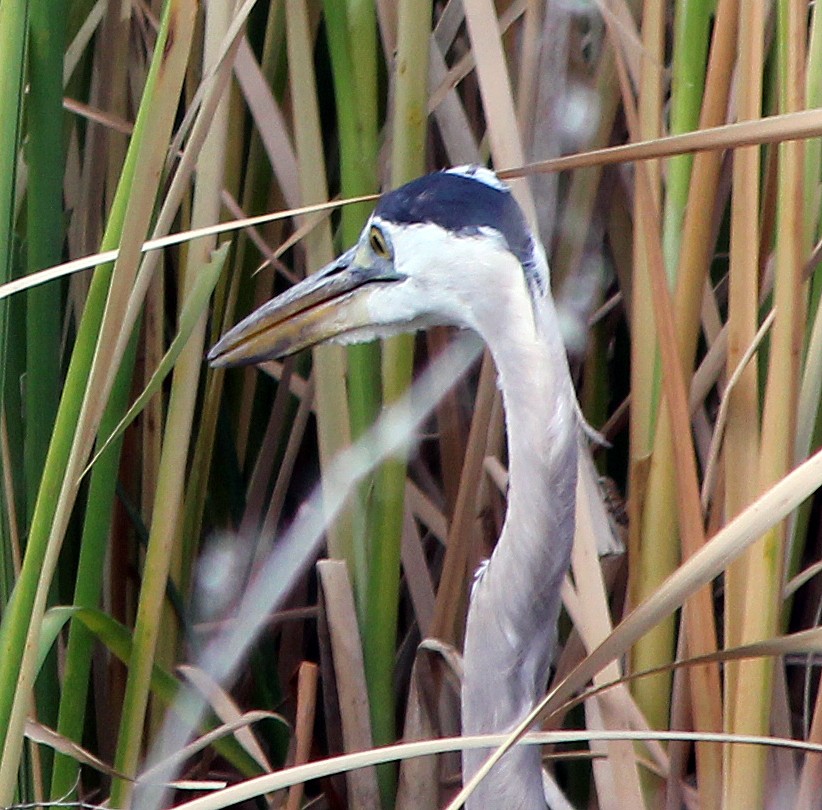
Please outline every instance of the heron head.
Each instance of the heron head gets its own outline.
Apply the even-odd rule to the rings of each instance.
[[[214,366],[231,366],[284,356],[325,341],[360,342],[439,324],[472,328],[484,335],[490,325],[505,317],[504,311],[514,299],[518,307],[548,292],[547,264],[510,190],[489,170],[477,167],[463,167],[423,176],[380,198],[356,245],[328,265],[255,311],[231,330],[212,348],[207,358]]]

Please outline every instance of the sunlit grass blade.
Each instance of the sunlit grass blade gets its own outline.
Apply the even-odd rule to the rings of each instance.
[[[300,766],[228,787],[222,791],[177,805],[178,810],[219,810],[245,800],[287,787],[298,782],[305,782],[349,770],[395,760],[426,756],[469,748],[486,748],[500,743],[503,735],[486,735],[482,736],[446,738],[420,742],[404,743],[372,751],[346,755]],[[704,735],[681,731],[614,731],[604,732],[582,731],[557,731],[530,734],[521,744],[548,744],[621,740],[638,742],[656,740],[666,741],[685,740],[692,742],[705,739],[716,743],[769,746],[783,746],[791,750],[817,753],[822,751],[822,745],[776,737],[759,737],[722,734]],[[571,755],[589,759],[590,752],[588,748],[577,751]],[[448,810],[456,810],[465,799],[462,795],[459,800],[448,805]]]

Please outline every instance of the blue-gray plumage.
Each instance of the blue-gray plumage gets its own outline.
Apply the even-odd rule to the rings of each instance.
[[[334,262],[253,313],[221,339],[208,356],[214,365],[229,365],[288,354],[323,341],[355,342],[444,323],[474,329],[486,342],[495,360],[505,408],[509,458],[508,510],[500,539],[490,560],[480,569],[473,586],[465,633],[462,720],[464,734],[510,731],[528,713],[545,688],[554,649],[562,579],[568,567],[573,537],[579,418],[562,340],[550,292],[547,262],[509,190],[487,169],[464,167],[420,178],[382,197],[356,245]],[[533,810],[546,807],[539,747],[518,745],[502,758],[467,802],[472,810],[495,808]],[[464,779],[475,773],[488,752],[470,751],[463,756]]]

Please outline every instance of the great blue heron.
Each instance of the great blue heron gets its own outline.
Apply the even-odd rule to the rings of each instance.
[[[455,325],[475,330],[487,343],[496,364],[505,407],[509,461],[508,509],[501,535],[490,560],[480,568],[473,585],[465,635],[462,725],[465,734],[504,732],[516,726],[544,691],[555,646],[561,581],[568,567],[574,530],[574,509],[580,420],[551,293],[546,258],[509,189],[489,169],[462,167],[425,176],[381,197],[357,244],[329,265],[258,309],[224,336],[208,354],[213,365],[224,366],[253,362],[290,354],[323,341],[358,342],[435,325]],[[503,757],[469,800],[469,808],[545,808],[539,747],[518,745]],[[474,750],[463,755],[464,780],[476,772],[488,752]]]

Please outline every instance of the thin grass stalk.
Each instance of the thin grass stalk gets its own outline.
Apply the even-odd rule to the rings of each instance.
[[[587,234],[592,217],[603,170],[597,166],[574,171],[571,177],[571,184],[561,212],[557,232],[560,240],[552,258],[552,286],[561,293],[566,279],[573,277],[579,267],[585,246],[585,240],[579,234]],[[619,87],[615,69],[615,50],[619,45],[608,36],[596,70],[594,89],[600,105],[599,117],[596,131],[587,146],[590,150],[606,147],[610,142],[620,101]],[[642,0],[628,0],[627,4],[634,19],[641,16]],[[647,324],[649,332],[653,331],[648,320]]]
[[[0,96],[2,107],[0,114],[0,283],[10,281],[14,274],[18,244],[14,228],[18,177],[17,166],[21,122],[23,114],[23,91],[29,6],[27,0],[13,0],[0,4]],[[19,497],[24,485],[23,452],[22,401],[17,389],[19,377],[23,370],[23,359],[19,351],[8,353],[9,346],[21,347],[25,339],[14,315],[10,318],[10,303],[4,300],[0,305],[0,427],[4,451],[0,463],[4,481],[4,500],[10,501],[7,508],[0,509],[0,604],[5,615],[19,567],[20,549],[18,544],[21,526],[14,518],[23,502]],[[28,780],[20,780],[24,790],[20,798],[30,798]],[[27,704],[30,697],[27,691],[25,698]]]
[[[694,449],[690,436],[690,423],[685,384],[688,367],[683,363],[675,330],[675,320],[665,272],[660,223],[655,213],[650,173],[646,164],[641,162],[636,169],[636,200],[643,214],[636,236],[644,240],[651,292],[655,303],[654,312],[662,372],[662,409],[657,423],[646,510],[668,497],[664,490],[654,489],[654,485],[672,475],[671,487],[675,493],[678,522],[681,528],[682,554],[689,557],[698,553],[705,543]],[[701,696],[691,707],[695,727],[701,732],[716,732],[721,726],[718,667],[694,667],[689,673],[691,694]],[[702,588],[685,605],[685,625],[689,650],[693,655],[712,654],[716,651],[716,638],[710,589]],[[719,804],[720,780],[718,752],[714,746],[702,742],[696,747],[697,769],[706,806],[715,807]],[[629,86],[623,60],[617,61],[624,98],[630,99]],[[637,132],[635,117],[629,107],[627,116],[630,131]],[[657,786],[653,779],[647,778],[646,791],[655,794]]]
[[[341,194],[352,196],[376,191],[378,187],[377,46],[376,11],[370,0],[349,0],[345,3],[328,0],[324,3],[327,34],[334,78],[340,149]],[[372,482],[364,481],[359,488],[359,505],[353,511],[353,558],[349,561],[364,650],[373,649],[374,640],[369,636],[368,615],[374,550],[382,543],[374,509],[369,505]],[[352,440],[358,439],[377,417],[380,404],[380,349],[377,343],[350,346],[348,350],[348,401]],[[344,246],[355,243],[367,216],[367,209],[362,206],[348,206],[342,212],[341,235]],[[378,775],[382,801],[393,802],[394,777],[391,771],[384,769]],[[375,716],[371,691],[373,678],[367,676],[372,723]],[[393,710],[388,721],[393,728]]]
[[[25,490],[22,459],[24,454],[22,390],[11,381],[19,381],[24,371],[24,359],[19,351],[6,351],[0,371],[0,391],[2,427],[3,456],[0,460],[4,485],[3,506],[0,511],[0,606],[8,603],[20,570],[23,546],[25,519],[25,507],[22,496]],[[10,301],[7,308],[0,304],[0,314],[7,314],[2,342],[11,347],[20,347],[24,345],[25,323],[19,302]]]
[[[35,272],[60,262],[63,242],[63,133],[62,120],[64,31],[66,10],[65,0],[32,0],[30,8],[28,63],[29,67],[26,153],[28,172],[26,245],[28,272]],[[26,295],[25,453],[24,458],[27,524],[33,510],[57,410],[59,392],[61,309],[61,289],[59,283],[32,288]],[[56,649],[41,670],[35,689],[38,718],[50,727],[56,725],[60,690],[57,677]],[[52,751],[45,747],[41,750],[43,779],[51,781]]]
[[[203,515],[208,496],[208,484],[210,476],[224,375],[215,370],[208,369],[198,418],[193,450],[183,509],[183,518],[177,526],[178,536],[168,576],[185,598],[190,593],[192,578],[196,570],[196,556],[199,550],[203,532]],[[171,622],[174,629],[164,633],[158,641],[157,659],[171,668],[176,658],[180,641],[179,632],[179,621],[173,605],[166,603],[164,621]],[[228,262],[230,269],[221,277],[221,281],[232,276],[237,267],[235,262]],[[162,718],[156,714],[152,720],[152,728],[156,727]],[[211,332],[206,339],[210,343],[217,339]],[[215,326],[223,322],[219,320],[210,325]]]
[[[255,251],[250,251],[250,242],[244,234],[239,234],[235,251],[235,272],[218,285],[213,304],[213,340],[217,338],[235,323],[234,311],[250,311],[252,296],[256,285],[263,286],[263,276],[253,280],[257,265]],[[244,211],[262,211],[271,201],[273,172],[265,154],[265,149],[259,131],[253,128],[250,138],[241,206]],[[271,86],[275,83],[278,73],[277,68],[284,37],[283,32],[284,6],[276,5],[271,7],[264,38],[261,65],[263,75]],[[236,442],[239,465],[243,466],[251,422],[251,418],[243,418],[242,410],[236,421]],[[243,373],[241,391],[242,408],[252,403],[257,374],[250,369],[248,374]],[[208,376],[206,400],[224,387],[224,374],[216,370]],[[229,384],[228,395],[234,394]]]
[[[794,460],[797,464],[806,458],[812,446],[818,446],[822,440],[822,412],[819,393],[822,388],[822,363],[818,362],[822,341],[822,276],[817,269],[810,283],[809,312],[815,313],[813,325],[809,331],[799,402],[799,422],[797,430]],[[806,230],[814,242],[820,232],[822,205],[819,182],[822,177],[822,139],[816,138],[805,143]],[[812,6],[806,77],[806,103],[808,108],[822,107],[822,14],[819,3]],[[822,764],[819,757],[804,757],[796,804],[800,810],[810,809],[822,786]],[[791,576],[798,570],[804,545],[799,538],[805,538],[811,515],[811,504],[804,504],[790,528],[788,567]],[[808,736],[809,741],[822,740],[822,700],[818,693]],[[804,429],[803,420],[809,425],[813,422],[813,428]]]
[[[162,451],[162,431],[165,401],[163,395],[159,392],[146,405],[139,438],[141,455],[139,473],[140,513],[145,524],[150,522],[154,503],[156,499],[156,478]],[[163,356],[166,343],[165,322],[166,280],[162,261],[160,267],[147,290],[143,312],[142,347],[144,368],[142,378],[147,383],[150,378],[151,370],[156,368]]]
[[[796,464],[805,459],[811,447],[822,443],[822,410],[819,406],[822,387],[822,364],[817,359],[822,351],[822,276],[817,270],[811,278],[808,308],[809,316],[813,313],[813,326],[808,330],[799,403],[798,421],[794,457]],[[820,230],[822,207],[822,139],[814,138],[805,143],[805,172],[806,182],[805,223],[807,234],[816,243]],[[811,18],[806,77],[806,105],[810,109],[822,107],[822,18],[818,4],[814,4]],[[794,576],[799,569],[804,546],[799,538],[805,538],[811,514],[810,505],[804,505],[791,525],[789,531],[788,576]]]
[[[640,230],[651,288],[655,302],[654,311],[657,339],[660,345],[663,389],[663,407],[657,423],[646,510],[656,501],[650,496],[666,490],[652,487],[676,470],[676,478],[670,485],[675,490],[684,553],[690,555],[699,551],[704,541],[693,448],[689,440],[690,426],[685,400],[684,379],[688,367],[682,361],[673,330],[675,319],[666,283],[661,238],[657,236],[658,218],[654,212],[652,178],[642,162],[636,169],[636,188],[637,202],[644,212]],[[689,647],[699,650],[713,651],[716,647],[710,593],[703,589],[686,606],[686,627]],[[692,694],[706,695],[707,699],[694,706],[694,719],[697,729],[716,729],[720,724],[718,702],[718,672],[714,666],[691,671]],[[719,783],[715,752],[700,744],[697,748],[698,771],[705,784],[706,801],[712,806],[716,806],[719,789]],[[617,63],[629,130],[634,138],[638,137],[639,123],[634,109],[624,59],[618,58]],[[645,781],[646,792],[656,794],[657,784],[649,774]]]
[[[65,0],[32,0],[30,13],[29,82],[27,119],[28,208],[26,233],[28,272],[35,272],[60,262],[63,239],[63,134],[62,121],[64,28],[66,8]],[[60,285],[41,285],[29,291],[26,297],[27,336],[26,343],[26,452],[25,456],[27,507],[29,515],[33,509],[57,409],[60,347]]]
[[[73,607],[94,609],[98,607],[102,590],[106,555],[112,522],[122,443],[120,438],[110,446],[97,461],[92,471],[77,567],[77,575],[72,603]],[[57,726],[57,732],[80,745],[87,718],[87,701],[95,637],[83,622],[71,621],[63,668],[62,689]],[[107,408],[100,424],[98,441],[108,439],[127,409],[138,340],[136,332],[132,337],[110,396]],[[79,764],[77,759],[65,753],[58,752],[55,757],[50,794],[52,799],[57,800],[76,795],[79,777]]]
[[[711,203],[716,200],[723,153],[717,150],[699,152],[695,155],[687,207],[685,212],[675,295],[680,350],[685,367],[692,368],[700,329],[700,310],[714,247],[711,239],[714,232],[714,207]],[[718,126],[725,122],[736,51],[737,22],[739,0],[719,0],[717,7],[699,125],[700,129]]]
[[[208,486],[214,454],[214,445],[224,374],[206,367],[203,392],[197,416],[197,429],[192,439],[191,461],[182,508],[183,515],[176,525],[177,537],[174,542],[168,578],[188,605],[202,536],[203,518],[208,495]],[[238,196],[242,182],[240,175],[242,171],[245,133],[244,108],[239,93],[234,92],[230,76],[239,41],[236,41],[220,69],[229,77],[224,80],[224,88],[215,115],[227,119],[224,154],[220,157],[223,175],[218,193],[225,191],[233,197]],[[181,624],[176,607],[166,600],[163,610],[163,624],[167,629],[157,640],[155,661],[172,669],[179,656]],[[234,252],[234,267],[221,275],[221,293],[241,280],[242,274],[235,271],[237,256]],[[161,728],[164,716],[163,708],[151,703],[149,728],[151,736]],[[220,325],[219,313],[215,305],[209,320],[212,330]],[[222,46],[222,39],[211,46],[215,51]],[[219,208],[212,221],[219,220]]]
[[[68,6],[65,24],[65,40],[69,47],[66,52],[66,60],[64,76],[64,85],[67,95],[73,98],[80,98],[85,79],[84,68],[91,63],[92,51],[87,45],[98,28],[105,10],[100,7],[96,9],[96,14],[92,15],[98,0],[72,0]]]
[[[186,495],[185,516],[181,529],[180,558],[189,561],[178,566],[178,579],[182,593],[189,593],[190,577],[194,569],[191,562],[200,542],[204,511],[208,495],[207,487],[212,466],[220,404],[223,398],[225,375],[224,370],[208,368],[206,372],[205,390],[191,469],[191,476]],[[245,112],[241,93],[230,93],[231,110],[229,128],[229,142],[237,144],[228,149],[229,161],[225,185],[234,189],[242,187],[242,211],[262,210],[269,202],[272,186],[272,174],[259,133],[255,129],[251,134],[246,158],[242,142]],[[258,265],[258,253],[244,233],[236,241],[232,271],[223,274],[214,295],[209,340],[213,342],[234,323],[237,301],[248,295],[251,285],[247,283]],[[284,44],[283,24],[285,13],[283,5],[275,4],[269,8],[262,50],[261,71],[269,85],[282,84],[275,80]],[[252,369],[246,379],[252,389],[256,374]],[[238,433],[248,431],[248,423],[239,425]],[[226,69],[229,73],[233,55],[227,61]],[[237,441],[245,446],[247,435]]]
[[[128,101],[130,73],[135,70],[135,60],[121,58],[121,54],[132,54],[131,35],[132,9],[121,3],[120,7],[111,5],[104,21],[104,36],[109,39],[100,49],[99,53],[105,55],[105,61],[101,64],[97,61],[96,68],[105,70],[106,86],[103,92],[108,101],[107,109],[127,120],[130,113]],[[117,188],[128,142],[111,131],[108,135],[106,147],[108,159],[104,167],[106,182],[106,195],[111,200]]]
[[[688,203],[686,208],[675,295],[675,307],[677,314],[677,329],[683,366],[689,369],[693,367],[700,327],[700,314],[713,253],[716,230],[714,220],[715,205],[710,205],[717,197],[723,153],[717,150],[699,152],[695,155]],[[738,0],[720,0],[714,27],[702,108],[699,125],[701,129],[720,125],[725,119],[735,59],[737,34]]]
[[[400,558],[406,474],[406,455],[401,453],[386,459],[376,474],[374,495],[374,539],[369,570],[364,631],[364,664],[370,699],[372,732],[376,746],[396,741],[394,693],[394,668],[399,600]],[[427,127],[428,56],[432,8],[431,0],[401,0],[398,11],[398,49],[394,69],[394,106],[392,124],[391,184],[395,188],[424,172],[425,166]],[[384,341],[382,357],[383,401],[387,404],[394,403],[402,397],[411,382],[414,335],[400,335]],[[392,807],[396,790],[396,768],[384,766],[377,771],[383,807]]]
[[[0,96],[3,100],[3,113],[0,117],[0,283],[11,281],[13,273],[15,244],[15,199],[17,180],[17,162],[23,101],[23,86],[28,4],[27,0],[9,0],[0,4]],[[8,319],[9,301],[1,301],[0,306],[0,416],[3,420],[4,442],[9,438],[9,419],[5,416],[9,398],[7,391],[16,399],[16,395],[7,351],[9,323]],[[13,586],[15,576],[12,551],[15,528],[7,523],[14,511],[11,504],[9,509],[0,510],[0,576],[0,604],[5,605]],[[6,480],[13,480],[13,470],[7,468],[11,459],[11,442],[8,440],[9,453],[5,464],[1,463]]]
[[[505,55],[499,35],[499,24],[494,3],[489,0],[464,0],[466,23],[471,43],[488,130],[486,134],[490,145],[491,154],[496,170],[524,164],[524,154],[521,135],[518,128],[512,88]],[[538,233],[536,210],[527,180],[520,178],[509,182],[513,194],[520,205],[533,230]]]
[[[522,42],[517,81],[517,118],[520,132],[527,132],[536,101],[538,72],[536,69],[539,63],[540,37],[543,20],[543,10],[538,0],[526,0],[525,10],[523,15],[522,30]]]
[[[23,102],[23,86],[25,67],[26,34],[28,19],[28,0],[9,0],[0,6],[0,89],[2,93],[4,114],[0,118],[0,203],[0,282],[4,283],[11,279],[11,275],[14,235],[14,218],[18,151]],[[5,324],[0,320],[0,341],[5,341]]]
[[[679,238],[682,216],[680,195],[687,192],[686,182],[690,172],[690,163],[670,167],[666,189],[666,263],[670,278],[672,250],[681,251],[676,278],[676,323],[682,367],[685,374],[692,367],[699,327],[699,310],[711,255],[712,206],[705,203],[715,198],[721,159],[721,152],[697,153],[688,206],[685,211],[685,238]],[[708,70],[708,80],[699,123],[701,127],[720,125],[724,120],[732,68],[735,37],[736,3],[723,1],[718,11]],[[646,510],[658,508],[657,518],[665,522],[670,509],[667,493],[677,490],[670,477],[675,466],[667,409],[661,412],[645,505]],[[706,25],[706,8],[687,7],[678,9],[687,17],[694,12],[696,19],[678,23],[677,47],[688,52],[696,51],[697,59],[688,63],[687,58],[675,51],[674,61],[680,71],[679,82],[675,80],[674,93],[684,85],[700,90],[703,84],[704,52],[692,47],[691,37],[685,35],[691,24]],[[691,671],[692,685],[691,694],[701,696],[694,706],[696,728],[703,730],[719,730],[719,677],[715,668],[699,669]],[[688,606],[689,616],[687,627],[691,653],[708,652],[716,646],[715,632],[711,631],[712,613],[710,593],[706,589]],[[718,806],[720,791],[718,752],[707,745],[697,747],[697,765],[705,806]],[[693,128],[700,95],[686,90],[679,102],[682,108],[672,124],[679,131]],[[657,536],[654,532],[661,527],[652,517],[643,527],[642,535],[645,541]],[[693,553],[697,548],[692,546],[686,552]],[[669,235],[673,227],[678,236]],[[702,536],[701,527],[695,535]]]
[[[108,163],[115,156],[110,146],[116,135],[102,126],[89,126],[80,155],[83,169],[72,216],[68,229],[67,240],[69,255],[95,252],[99,247],[102,239],[105,223],[116,188],[112,188],[110,196],[106,195],[106,181]],[[110,110],[110,96],[115,80],[111,68],[112,56],[117,45],[117,38],[108,34],[115,27],[111,15],[107,15],[96,23],[101,35],[95,39],[95,47],[87,50],[81,63],[84,70],[74,72],[66,88],[66,94],[77,99],[88,95],[100,109]],[[69,31],[86,28],[78,19],[69,22]],[[75,46],[76,37],[68,47],[66,61],[72,58],[71,53]],[[71,130],[70,145],[81,130],[78,126]],[[90,77],[85,90],[81,78]],[[106,76],[109,81],[100,81],[100,76]],[[122,169],[122,153],[118,166]],[[122,114],[118,111],[111,110],[114,115]],[[76,291],[78,283],[72,281]]]
[[[287,43],[295,145],[300,172],[300,190],[303,204],[319,203],[328,199],[328,192],[316,79],[312,57],[313,45],[306,1],[286,4]],[[323,346],[313,349],[313,367],[319,448],[321,468],[327,469],[338,452],[351,443],[349,415],[345,384],[346,350],[338,346]],[[324,219],[303,240],[307,268],[314,271],[334,259],[330,222]],[[329,556],[336,559],[352,560],[354,543],[353,532],[353,517],[350,507],[342,512],[328,529]]]
[[[644,195],[635,192],[634,215],[637,231],[634,238],[634,252],[631,381],[632,410],[637,409],[631,421],[631,525],[634,535],[630,540],[631,568],[633,573],[632,600],[634,604],[644,601],[676,566],[680,555],[677,546],[676,509],[673,497],[674,480],[672,446],[654,447],[652,439],[656,430],[659,378],[656,335],[641,331],[654,323],[654,307],[647,240],[640,237],[639,224],[661,219],[661,166],[653,161],[646,168],[650,194]],[[662,66],[664,55],[665,14],[660,4],[645,5],[642,23],[643,54],[638,102],[639,136],[642,140],[662,135]],[[638,681],[632,689],[638,704],[652,727],[666,727],[668,722],[671,681],[669,672]],[[655,628],[634,647],[631,669],[644,670],[669,662],[673,655],[674,621],[672,616]],[[648,777],[645,781],[646,792],[658,788],[659,782]],[[658,213],[647,210],[650,204]]]
[[[9,442],[7,421],[4,412],[0,410],[0,471],[2,475],[2,501],[5,508],[3,514],[7,520],[0,531],[0,541],[7,542],[0,560],[2,567],[0,571],[0,595],[3,604],[13,585],[14,580],[20,570],[22,552],[18,530],[18,521],[16,511],[16,502],[12,470],[13,464]]]
[[[643,203],[635,193],[633,203],[634,237],[631,242],[632,251],[630,288],[631,358],[631,418],[629,428],[628,509],[629,520],[628,549],[629,569],[632,573],[629,582],[631,604],[640,604],[647,579],[641,572],[645,566],[643,559],[649,552],[642,526],[651,462],[654,410],[654,368],[656,353],[653,306],[644,241],[638,237]],[[643,58],[639,87],[640,135],[644,140],[661,135],[659,108],[659,76]],[[663,676],[655,684],[644,678],[644,686],[636,684],[632,690],[652,727],[659,722],[668,722],[666,705],[659,706],[658,694],[664,695],[670,684],[670,679]],[[668,644],[674,630],[669,622],[658,627],[645,640],[647,652],[634,651],[631,668],[641,668],[641,657],[656,659],[659,646]],[[658,25],[652,28],[646,21],[643,25],[643,38],[659,39]],[[660,550],[667,553],[666,567],[673,565],[671,549],[659,544]],[[616,74],[612,56],[609,74]],[[649,61],[653,59],[654,50],[648,51],[646,46]],[[643,696],[636,693],[636,687],[647,693]],[[651,778],[645,777],[644,784],[648,784]]]
[[[473,412],[467,441],[453,517],[448,527],[448,537],[439,585],[437,591],[433,615],[428,635],[451,644],[458,644],[461,638],[468,577],[472,535],[477,512],[477,489],[482,478],[486,443],[484,439],[489,432],[494,402],[497,393],[495,368],[490,353],[486,351],[482,361]]]
[[[670,135],[694,130],[699,121],[706,76],[706,58],[710,35],[711,18],[716,0],[677,0],[674,12],[674,33],[670,103]],[[681,246],[682,228],[690,185],[693,156],[684,155],[672,158],[668,161],[665,192],[663,223],[663,248],[669,280],[673,289]]]
[[[153,666],[169,571],[183,507],[184,483],[205,340],[206,318],[203,314],[178,358],[173,377],[154,507],[134,630],[134,639],[115,758],[115,769],[130,778],[136,774],[141,748],[149,690],[149,677]],[[228,121],[228,99],[224,96],[214,113],[210,129],[202,148],[194,195],[192,225],[196,228],[216,221],[219,217]],[[215,66],[221,44],[231,18],[234,3],[209,5],[206,11],[204,74]],[[181,303],[191,294],[197,272],[208,260],[215,237],[199,239],[189,247],[184,274],[181,280]],[[128,807],[134,784],[127,779],[115,779],[112,785],[111,801],[114,807]],[[187,30],[178,34],[187,55],[197,3],[193,2],[188,8],[179,8],[189,22]]]
[[[148,108],[157,89],[175,81],[173,66],[187,40],[183,35],[164,52],[162,46],[172,21],[183,29],[177,4],[168,4],[160,32],[159,45],[146,85],[140,111],[103,242],[104,251],[120,244],[120,255],[115,265],[102,265],[95,274],[86,301],[62,397],[30,531],[28,547],[16,588],[0,624],[0,683],[17,683],[17,688],[0,690],[0,740],[4,749],[0,765],[0,805],[11,803],[28,701],[27,696],[33,680],[40,618],[45,610],[46,595],[54,573],[70,509],[77,492],[79,474],[98,416],[89,414],[96,406],[86,402],[87,383],[93,391],[93,381],[101,372],[96,343],[101,324],[108,334],[103,349],[108,349],[112,329],[122,325],[115,308],[106,309],[110,281],[114,275],[120,288],[129,283],[129,267],[136,264],[163,157],[157,150],[164,129],[170,128],[175,106],[171,104],[152,106],[151,132],[159,141],[144,141],[148,126]],[[82,432],[76,433],[82,410]]]
[[[807,192],[808,227],[813,242],[822,230],[822,190],[818,187],[822,174],[822,138],[813,138],[806,141],[806,174],[808,183]],[[822,106],[822,15],[818,4],[813,4],[808,45],[808,61],[806,73],[806,105],[810,110]]]
[[[753,339],[758,325],[760,218],[760,146],[739,148],[734,152],[729,271],[728,348],[726,367],[732,373]],[[728,415],[725,432],[725,510],[729,520],[753,501],[758,493],[756,478],[752,473],[759,465],[760,419],[758,365],[750,362],[728,397]],[[739,43],[737,99],[738,120],[754,120],[761,117],[762,82],[764,59],[765,6],[761,1],[739,3]],[[741,643],[746,589],[750,586],[746,574],[748,554],[729,566],[726,574],[725,621],[725,647],[737,646]],[[730,661],[725,670],[724,728],[728,731],[736,727],[735,711],[741,696],[737,693],[739,665]],[[726,780],[730,779],[733,748],[724,750]]]
[[[323,5],[333,78],[340,156],[341,195],[345,197],[374,193],[378,188],[376,14],[371,0],[325,0]],[[378,344],[372,343],[352,346],[347,349],[348,359],[347,389],[352,441],[356,440],[376,418],[380,402],[380,358]],[[365,617],[371,537],[366,508],[370,482],[366,481],[359,487],[359,499],[353,511],[353,552],[348,562],[361,627]],[[344,248],[355,244],[370,209],[363,204],[344,207],[341,216],[340,238]]]
[[[340,150],[341,194],[346,197],[372,193],[378,189],[377,39],[376,14],[371,0],[325,0],[324,9],[328,41],[334,79]],[[349,347],[349,403],[352,427],[352,438],[357,439],[374,420],[379,412],[379,348],[377,343]],[[346,247],[356,242],[368,213],[367,205],[346,206],[342,213],[341,240]]]
[[[168,575],[182,595],[189,595],[195,555],[199,547],[220,402],[223,390],[224,372],[207,368],[205,384],[185,498],[183,519],[177,523],[178,539],[175,543]],[[186,144],[184,158],[179,165],[156,226],[155,234],[166,234],[200,155],[213,118],[227,94],[230,107],[228,137],[233,143],[241,139],[244,126],[239,94],[230,92],[232,69],[242,39],[235,32],[238,19],[248,9],[240,9],[229,33],[214,47],[223,57],[214,73],[208,73],[195,92],[203,95]],[[237,299],[243,289],[244,271],[236,270],[221,275],[213,299],[210,338],[212,342],[233,323]],[[255,209],[266,204],[271,184],[270,173],[260,171],[264,165],[262,145],[259,138],[253,137],[245,167],[243,210]],[[177,631],[178,619],[170,605],[166,605],[163,612],[175,631],[160,635],[155,658],[171,667],[176,657],[179,638]],[[242,143],[227,150],[224,186],[229,186],[229,193],[235,197],[243,154]],[[276,61],[277,42],[282,40],[282,35],[269,36],[277,18],[276,12],[268,24],[266,43],[269,62]],[[253,260],[245,251],[248,243],[242,234],[234,254],[234,268],[242,268]],[[156,465],[150,470],[153,505],[156,490],[156,477],[162,455],[162,436],[156,438]],[[152,732],[161,724],[162,712],[153,706],[150,727]],[[147,277],[153,273],[153,264],[148,256],[140,272]],[[241,441],[239,436],[248,426],[241,422],[236,443],[245,445],[246,434]],[[252,394],[255,375],[250,369],[245,381],[251,381]],[[148,504],[145,512],[149,521],[153,514],[153,506]],[[261,193],[260,185],[265,186],[265,193]]]
[[[782,478],[792,466],[798,392],[799,361],[804,343],[805,287],[802,274],[805,251],[803,204],[804,200],[804,142],[780,143],[774,303],[776,311],[768,360],[758,484],[762,491]],[[742,629],[743,644],[776,635],[781,620],[785,527],[783,523],[770,530],[753,549],[748,561],[746,598]],[[777,50],[780,85],[780,110],[786,112],[802,109],[804,102],[805,43],[807,19],[806,2],[786,0],[777,4]],[[737,729],[761,729],[764,734],[769,731],[772,697],[773,662],[769,658],[741,663],[739,670],[734,721]],[[740,746],[732,754],[728,797],[729,806],[760,807],[764,804],[765,755]]]

